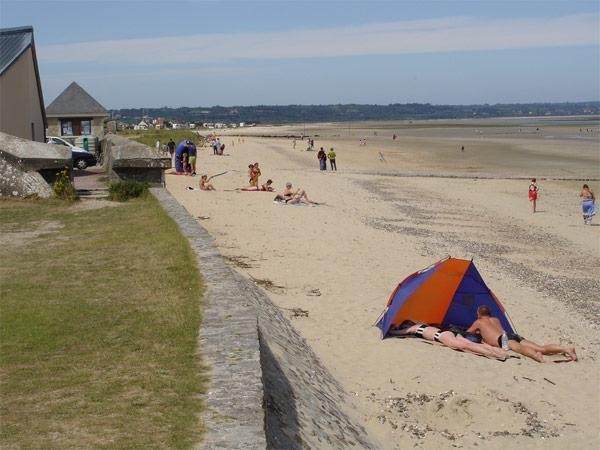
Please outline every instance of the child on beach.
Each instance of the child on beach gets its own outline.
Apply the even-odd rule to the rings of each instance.
[[[538,193],[539,189],[536,182],[536,178],[532,178],[528,189],[528,197],[530,202],[532,202],[532,212],[535,213],[536,211],[536,204],[538,196]]]
[[[182,164],[183,172],[185,175],[190,175],[190,169],[188,161],[189,154],[188,153],[184,151],[181,156],[182,160]]]
[[[212,177],[209,178],[207,175],[202,175],[200,180],[199,182],[199,186],[200,190],[209,191],[213,191],[215,190],[214,186],[210,183],[210,179],[214,178]]]
[[[261,174],[261,173],[258,162],[255,162],[252,167],[250,174],[251,174],[250,183],[251,186],[258,186],[258,181]]]

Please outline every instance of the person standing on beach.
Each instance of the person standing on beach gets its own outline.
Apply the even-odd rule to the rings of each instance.
[[[536,178],[532,178],[528,189],[528,196],[529,200],[532,204],[532,212],[535,213],[536,211],[536,206],[538,195],[539,188],[538,187],[536,182]]]
[[[191,175],[195,176],[196,174],[196,167],[197,149],[195,145],[191,141],[187,141],[187,145],[189,150],[189,155],[188,160],[189,162]]]
[[[319,166],[321,171],[327,170],[326,169],[326,161],[327,159],[326,154],[323,148],[324,147],[321,147],[317,155],[317,157],[319,161]]]
[[[167,145],[169,154],[171,157],[172,161],[172,165],[174,168],[175,164],[175,160],[174,157],[176,144],[175,143],[172,139],[170,139]]]
[[[334,148],[330,148],[330,150],[327,156],[330,162],[331,170],[334,171],[334,170],[337,171],[336,160],[336,154],[334,150]]]
[[[261,174],[261,173],[258,162],[255,162],[251,170],[251,180],[250,182],[251,186],[258,186],[258,181]]]
[[[595,197],[593,192],[586,183],[584,184],[581,191],[580,196],[582,199],[582,207],[584,223],[586,225],[591,225],[592,218],[597,212],[597,207],[595,203]]]

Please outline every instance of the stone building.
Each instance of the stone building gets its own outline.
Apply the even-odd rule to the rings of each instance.
[[[46,109],[48,124],[47,135],[63,137],[77,146],[94,152],[98,146],[98,140],[104,136],[103,121],[109,115],[106,109],[80,86],[76,82],[72,82]]]
[[[0,131],[31,141],[45,142],[45,130],[47,125],[43,98],[34,42],[33,28],[29,26],[24,27],[0,29]]]

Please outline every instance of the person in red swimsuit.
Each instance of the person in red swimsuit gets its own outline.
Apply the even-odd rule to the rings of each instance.
[[[536,182],[536,178],[532,178],[528,189],[528,196],[529,200],[532,204],[532,212],[535,213],[536,211],[536,204],[538,196],[538,187]]]

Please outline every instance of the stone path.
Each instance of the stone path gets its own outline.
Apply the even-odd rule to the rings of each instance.
[[[84,170],[80,170],[74,169],[73,174],[74,185],[80,198],[92,198],[94,199],[106,197],[108,192],[106,183],[102,180],[107,178],[103,166],[95,166]]]

